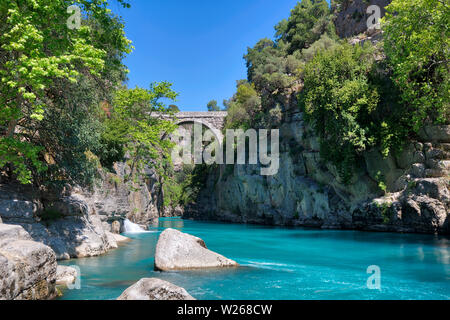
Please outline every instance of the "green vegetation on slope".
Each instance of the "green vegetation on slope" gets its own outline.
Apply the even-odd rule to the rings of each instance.
[[[121,61],[132,49],[131,42],[125,37],[123,21],[108,9],[108,2],[101,0],[83,0],[76,3],[81,9],[83,16],[80,29],[69,29],[66,22],[70,16],[66,9],[74,3],[66,0],[33,0],[15,1],[5,0],[0,3],[0,112],[0,178],[4,181],[18,181],[25,184],[32,183],[39,185],[63,185],[67,182],[90,186],[98,173],[99,166],[111,167],[113,162],[122,159],[126,155],[136,174],[146,164],[161,169],[167,159],[168,142],[160,140],[160,135],[174,128],[170,123],[150,117],[150,112],[166,112],[170,111],[161,103],[161,98],[175,99],[176,95],[167,83],[154,84],[147,90],[138,88],[129,90],[122,86],[128,71]],[[122,0],[117,0],[124,7],[130,6]]]
[[[297,4],[288,20],[281,21],[276,27],[275,40],[262,39],[244,56],[248,69],[248,79],[238,81],[237,92],[228,102],[227,128],[276,127],[279,123],[292,92],[298,92],[298,102],[306,117],[320,138],[322,158],[336,166],[343,180],[347,182],[351,179],[354,166],[364,151],[376,147],[386,156],[391,152],[399,151],[404,143],[425,124],[449,122],[449,26],[450,12],[447,2],[439,0],[421,0],[417,1],[395,0],[387,7],[388,14],[383,20],[384,40],[375,47],[368,41],[363,48],[359,45],[351,46],[344,40],[338,40],[334,30],[332,13],[325,1],[303,0]]]

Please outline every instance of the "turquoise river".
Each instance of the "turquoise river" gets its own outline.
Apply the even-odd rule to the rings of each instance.
[[[174,218],[160,220],[158,225],[150,228],[150,233],[125,234],[134,240],[103,256],[65,261],[61,264],[78,266],[81,271],[81,289],[65,290],[63,299],[115,299],[129,286],[144,277],[157,277],[183,287],[196,299],[242,299],[249,300],[358,299],[450,299],[450,259],[449,238],[429,235],[400,234],[276,227],[191,221]],[[240,263],[241,267],[233,269],[175,272],[153,272],[155,247],[160,231],[170,227],[200,237],[206,242],[208,248]],[[369,289],[366,282],[371,275],[367,273],[368,267],[374,265],[380,268],[380,289]]]

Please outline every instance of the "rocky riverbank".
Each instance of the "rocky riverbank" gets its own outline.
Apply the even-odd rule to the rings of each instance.
[[[20,225],[27,231],[33,240],[44,244],[53,249],[58,260],[74,258],[89,257],[99,255],[117,247],[121,239],[114,235],[122,231],[124,218],[139,224],[148,225],[158,218],[158,193],[155,189],[156,178],[150,171],[146,180],[139,184],[134,184],[131,188],[125,181],[125,176],[129,173],[126,165],[122,163],[115,163],[115,173],[101,173],[102,178],[92,191],[84,190],[74,187],[67,188],[61,192],[42,191],[27,187],[16,185],[0,185],[0,217],[5,224]]]
[[[51,299],[57,296],[56,286],[57,268],[56,258],[55,254],[51,248],[39,242],[32,241],[31,237],[21,226],[8,225],[0,223],[0,300],[34,300]]]
[[[129,239],[119,235],[123,228],[123,220],[127,219],[146,226],[158,218],[158,193],[155,189],[155,177],[150,171],[146,180],[139,184],[134,183],[132,188],[124,182],[129,167],[122,163],[115,163],[115,173],[102,173],[98,184],[90,191],[74,187],[70,187],[58,192],[44,191],[29,187],[17,185],[0,185],[0,300],[30,300],[53,299],[58,295],[57,285],[68,285],[74,282],[77,275],[74,269],[57,265],[57,260],[98,256],[118,247],[120,243]]]

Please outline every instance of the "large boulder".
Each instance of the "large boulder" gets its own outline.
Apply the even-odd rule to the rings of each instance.
[[[73,258],[94,257],[106,253],[109,249],[117,248],[117,244],[114,237],[108,237],[107,233],[103,228],[101,221],[97,215],[85,215],[87,216],[69,217],[50,222],[46,225],[41,223],[25,224],[21,224],[29,233],[34,240],[41,242],[51,247],[55,252],[58,260],[63,260]]]
[[[195,300],[185,289],[177,286],[171,283],[155,278],[144,278],[139,281],[127,289],[121,294],[117,300]]]
[[[82,194],[74,192],[67,196],[57,197],[50,202],[47,198],[51,196],[46,193],[45,197],[32,190],[23,190],[17,186],[0,184],[0,216],[5,224],[22,226],[31,237],[25,240],[33,240],[47,245],[53,249],[58,259],[65,259],[97,256],[105,253],[112,248],[118,248],[114,237],[109,237],[103,227],[100,215],[96,214],[90,203],[90,198]]]
[[[77,269],[73,268],[74,267],[58,265],[57,267],[56,276],[56,284],[58,285],[67,286],[73,284],[76,280],[78,276],[78,272]]]
[[[225,257],[210,250],[208,250],[203,240],[197,237],[169,228],[163,231],[160,236],[157,243],[155,255],[155,270],[165,271],[178,270],[200,269],[207,268],[234,267],[239,265],[236,262]]]
[[[8,242],[10,242],[18,240],[32,240],[31,236],[20,226],[16,225],[0,224],[0,247]]]
[[[30,241],[31,237],[27,234],[25,230],[19,226],[12,226],[4,224],[0,224],[0,300],[34,300],[51,299],[55,297],[57,293],[55,287],[57,263],[55,255],[52,249],[41,243]]]
[[[450,125],[432,125],[428,126],[424,126],[419,132],[419,138],[423,141],[428,142],[433,141],[431,142],[436,142],[449,143],[450,141]]]

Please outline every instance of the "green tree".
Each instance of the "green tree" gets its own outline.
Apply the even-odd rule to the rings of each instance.
[[[252,123],[261,111],[261,99],[256,90],[254,85],[244,80],[242,80],[237,82],[237,91],[235,95],[231,98],[229,102],[228,113],[225,126],[228,128],[250,128]]]
[[[180,111],[179,107],[173,104],[169,105],[167,109],[168,109],[169,112],[176,113],[180,112]]]
[[[165,82],[151,84],[150,89],[144,89],[140,88],[130,89],[123,88],[118,90],[113,102],[111,117],[107,122],[107,129],[105,133],[105,139],[115,141],[119,144],[124,146],[133,177],[137,177],[144,171],[145,167],[150,167],[155,168],[160,175],[164,175],[165,169],[171,162],[170,151],[174,144],[168,139],[161,139],[166,135],[170,134],[176,127],[172,121],[162,119],[159,115],[170,112],[161,100],[168,99],[174,101],[178,95],[171,88],[172,84]]]
[[[211,112],[216,111],[220,111],[220,107],[218,105],[216,100],[212,100],[208,102],[207,107],[208,111]]]
[[[34,176],[45,169],[42,152],[46,147],[41,143],[46,134],[45,128],[50,128],[49,123],[41,125],[46,115],[58,113],[61,101],[71,98],[71,94],[65,91],[85,77],[89,77],[96,81],[106,74],[117,73],[116,79],[123,71],[120,62],[123,55],[131,50],[130,42],[124,36],[122,24],[111,14],[106,1],[78,1],[86,17],[79,30],[70,30],[66,23],[69,16],[66,11],[73,2],[61,0],[34,0],[14,1],[6,0],[1,2],[0,9],[0,83],[0,167],[14,175],[21,183],[30,183]],[[115,84],[108,81],[110,87]],[[129,5],[119,1],[125,6]]]
[[[449,121],[450,89],[449,85],[450,73],[449,65],[450,37],[450,6],[447,0],[418,0],[414,1],[402,0],[394,0],[387,8],[387,12],[382,21],[382,27],[384,31],[384,48],[389,62],[393,70],[393,80],[400,90],[403,103],[405,107],[404,114],[416,132],[424,123],[437,121],[441,123]]]
[[[286,52],[280,44],[276,45],[272,40],[266,38],[261,40],[252,48],[248,48],[248,53],[243,57],[246,61],[248,70],[248,81],[254,83],[256,89],[260,92],[272,93],[277,90],[281,91],[290,86],[296,78],[296,72],[300,63],[298,54],[287,56]]]
[[[311,62],[306,65],[304,75],[304,88],[299,97],[300,107],[305,113],[307,121],[311,123],[320,138],[321,152],[322,158],[335,164],[342,179],[346,182],[350,181],[356,157],[376,143],[376,136],[373,129],[370,115],[376,110],[379,100],[379,94],[377,89],[370,81],[370,74],[374,68],[374,49],[370,46],[352,46],[347,43],[318,53]]]
[[[288,20],[283,20],[275,27],[276,31],[276,36],[278,40],[282,40],[288,44],[287,51],[290,54],[297,50],[307,48],[320,38],[322,34],[326,33],[334,37],[335,35],[335,31],[331,12],[328,3],[324,0],[303,0],[294,7]]]

